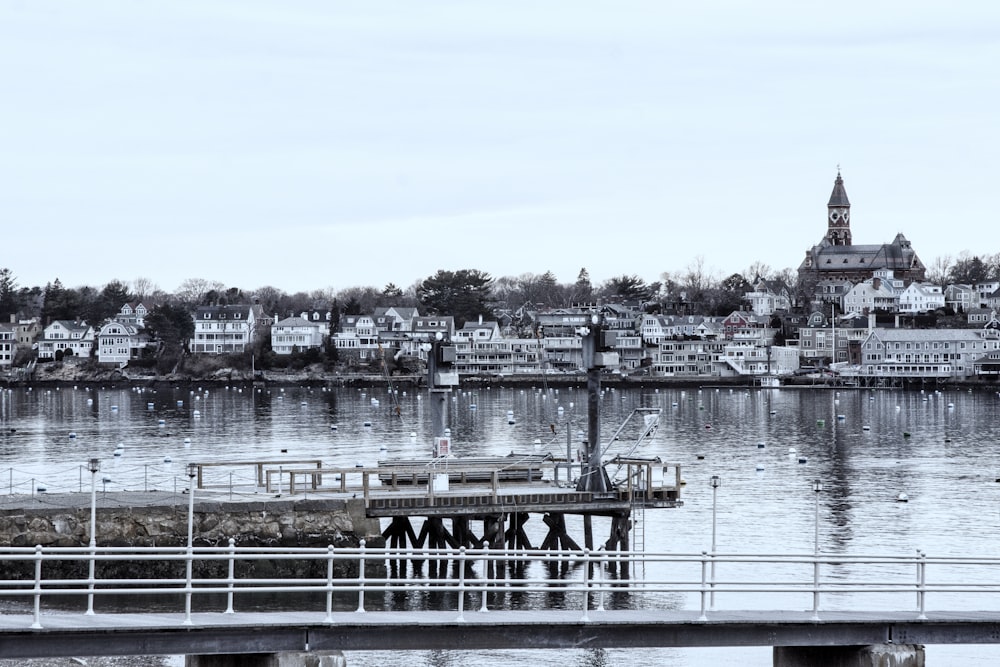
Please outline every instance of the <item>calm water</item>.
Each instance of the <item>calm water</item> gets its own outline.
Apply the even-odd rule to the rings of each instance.
[[[607,390],[601,399],[603,432],[607,436],[638,407],[662,407],[661,425],[654,439],[635,453],[683,465],[685,507],[645,513],[646,549],[699,552],[711,546],[712,474],[723,478],[716,498],[719,551],[812,551],[816,499],[811,482],[820,478],[819,525],[821,548],[828,553],[994,554],[1000,546],[1000,397],[994,392],[931,391],[662,389]],[[421,393],[374,388],[329,391],[297,387],[261,391],[233,386],[137,391],[124,388],[2,391],[0,395],[0,492],[24,494],[89,489],[88,457],[101,458],[100,484],[109,490],[153,488],[169,491],[185,487],[184,466],[190,461],[319,458],[328,466],[371,464],[383,459],[428,457],[432,424]],[[449,414],[455,455],[495,455],[539,450],[563,454],[586,431],[585,390],[539,388],[493,388],[454,393]],[[381,653],[348,655],[350,665],[639,665],[764,667],[771,664],[771,648],[577,651],[429,652],[398,657]],[[1000,648],[930,646],[927,664],[995,665],[1000,662]],[[220,472],[210,483],[238,486],[250,480],[247,473]],[[636,419],[620,440],[631,443],[641,421]],[[536,545],[542,538],[540,524],[528,531]],[[908,494],[909,503],[895,502],[900,492]]]

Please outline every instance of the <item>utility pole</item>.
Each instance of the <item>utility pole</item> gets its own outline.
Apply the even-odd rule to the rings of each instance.
[[[614,341],[614,334],[605,330],[602,317],[597,313],[593,313],[587,326],[578,328],[577,333],[581,336],[583,361],[587,376],[588,406],[588,426],[586,459],[583,463],[580,477],[577,486],[577,490],[603,493],[609,491],[611,484],[601,461],[600,418],[600,399],[601,373],[604,367],[618,367],[618,353],[610,351]]]

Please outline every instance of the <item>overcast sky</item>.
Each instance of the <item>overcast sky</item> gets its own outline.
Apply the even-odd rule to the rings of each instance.
[[[43,285],[58,278],[69,287],[145,277],[170,292],[188,278],[203,278],[250,290],[267,284],[289,292],[393,283],[405,288],[441,269],[479,268],[497,277],[552,271],[560,282],[573,282],[584,267],[595,284],[626,273],[654,282],[665,271],[682,272],[698,258],[719,278],[761,261],[775,269],[794,268],[826,231],[826,205],[840,164],[851,205],[854,243],[885,243],[902,231],[928,266],[939,256],[1000,253],[996,158],[1000,145],[1000,3],[880,2],[768,2],[372,0],[346,1],[0,0],[0,267],[11,268],[20,286]]]

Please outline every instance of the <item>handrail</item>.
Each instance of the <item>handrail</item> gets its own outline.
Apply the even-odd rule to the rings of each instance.
[[[217,547],[3,547],[0,556],[10,569],[24,562],[25,578],[0,580],[0,597],[32,600],[32,627],[42,627],[43,608],[51,608],[52,598],[183,594],[185,624],[191,621],[191,598],[226,593],[225,613],[240,613],[232,604],[237,593],[242,605],[252,605],[254,596],[277,593],[325,594],[328,610],[380,611],[386,609],[388,597],[367,594],[420,595],[428,592],[456,594],[449,602],[460,616],[467,595],[480,602],[480,609],[502,608],[511,593],[542,592],[566,596],[565,609],[579,608],[585,617],[591,612],[615,613],[603,605],[605,595],[628,596],[627,609],[677,610],[676,595],[692,610],[700,605],[700,620],[717,611],[746,609],[747,593],[753,593],[754,608],[802,612],[802,601],[811,597],[813,619],[838,608],[874,610],[880,606],[924,620],[929,601],[950,612],[1000,608],[1000,557],[903,555],[851,555],[629,552],[411,548],[325,547],[318,548],[237,547],[233,541]],[[45,578],[46,568],[59,561],[103,564],[156,562],[167,565],[176,563],[175,576],[119,578],[84,575]],[[255,576],[258,561],[315,561],[317,576]],[[412,573],[428,562],[438,566],[425,570],[453,575],[423,578]],[[220,576],[207,576],[200,572],[215,563]],[[636,564],[634,577],[618,578],[625,568]],[[552,578],[553,564],[561,564],[562,577]],[[710,611],[705,604],[710,593],[715,597]],[[501,590],[506,594],[493,599],[487,594]],[[449,563],[464,563],[463,567],[443,567]],[[180,566],[190,560],[192,568]]]

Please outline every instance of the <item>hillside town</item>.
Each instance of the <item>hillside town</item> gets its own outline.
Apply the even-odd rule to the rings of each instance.
[[[867,386],[919,383],[993,383],[1000,375],[1000,279],[944,284],[927,281],[927,268],[902,232],[886,244],[854,244],[851,226],[851,205],[839,171],[827,207],[826,233],[805,255],[793,280],[755,276],[745,281],[737,309],[725,314],[697,312],[683,291],[656,303],[642,297],[584,302],[563,306],[494,304],[471,317],[419,305],[385,305],[357,314],[335,305],[293,312],[269,312],[258,297],[238,303],[215,294],[191,310],[155,300],[129,299],[101,322],[89,322],[78,314],[70,318],[45,318],[12,311],[0,326],[0,376],[9,382],[45,379],[59,364],[103,370],[121,378],[202,377],[221,368],[259,374],[269,370],[310,367],[327,374],[412,375],[424,372],[431,340],[450,340],[457,351],[453,369],[463,378],[506,378],[573,375],[585,369],[579,330],[597,315],[610,335],[605,343],[619,363],[606,371],[622,378],[657,378],[695,381],[730,380],[767,385],[797,380]]]

